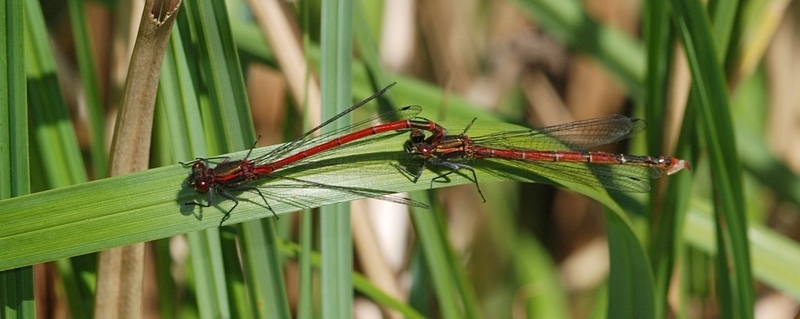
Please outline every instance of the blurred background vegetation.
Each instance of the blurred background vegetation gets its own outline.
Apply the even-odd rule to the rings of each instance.
[[[354,1],[353,100],[359,100],[390,81],[400,82],[389,94],[396,105],[419,104],[425,108],[424,116],[445,123],[455,133],[476,116],[476,132],[494,128],[484,123],[502,121],[534,127],[621,113],[646,119],[649,129],[636,139],[604,150],[640,154],[679,156],[692,162],[693,170],[656,181],[650,194],[605,193],[576,186],[565,189],[543,184],[498,182],[480,184],[487,201],[484,205],[474,185],[459,178],[460,185],[410,195],[433,206],[427,212],[373,200],[353,202],[353,317],[532,318],[646,317],[715,318],[784,318],[796,316],[800,307],[800,181],[795,173],[800,171],[800,92],[800,7],[796,1],[711,1],[703,8],[699,1],[506,0]],[[182,3],[162,70],[150,162],[153,167],[245,149],[257,134],[261,146],[292,140],[319,117],[312,106],[320,104],[318,70],[331,53],[320,51],[322,16],[328,14],[318,2],[220,1],[207,0]],[[30,189],[35,192],[106,177],[110,143],[143,6],[142,1],[24,1],[25,57],[31,157]],[[162,239],[147,245],[142,310],[143,317],[321,317],[328,311],[320,300],[319,255],[319,233],[308,212],[252,223],[259,231],[239,225]],[[91,254],[32,266],[33,280],[3,281],[5,297],[17,293],[13,285],[34,285],[37,317],[86,318],[95,310],[96,257]],[[176,125],[173,111],[182,108],[202,108],[193,123]],[[252,122],[238,126],[211,122],[228,111]],[[4,9],[7,26],[17,23],[8,13],[22,13],[8,1]]]

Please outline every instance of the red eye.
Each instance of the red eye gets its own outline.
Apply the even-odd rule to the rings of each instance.
[[[205,180],[197,180],[193,182],[195,187],[199,192],[207,192],[210,186],[210,184]]]
[[[406,152],[410,154],[420,155],[424,157],[430,156],[433,152],[434,148],[430,144],[422,142],[415,143],[411,141],[407,141],[405,147]]]
[[[192,167],[194,168],[192,169],[196,171],[199,170],[205,170],[205,165],[203,162],[198,160],[198,161],[195,162]]]
[[[417,148],[417,152],[424,156],[430,156],[432,153],[432,149],[430,146],[430,145],[425,144],[423,145],[419,145]]]

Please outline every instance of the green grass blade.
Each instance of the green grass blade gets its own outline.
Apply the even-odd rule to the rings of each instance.
[[[230,316],[231,312],[229,301],[230,300],[226,286],[229,285],[226,281],[237,282],[226,278],[223,264],[224,256],[220,243],[220,235],[218,230],[214,229],[210,229],[202,232],[195,232],[187,234],[187,240],[191,249],[190,254],[192,270],[193,270],[199,311],[200,315],[205,318],[221,317]]]
[[[352,25],[353,0],[322,1],[321,14],[321,53],[320,66],[321,94],[324,105],[321,113],[323,118],[329,118],[350,106],[352,97],[351,88],[351,69],[353,34]],[[352,318],[353,289],[350,274],[353,268],[352,235],[350,227],[350,214],[348,205],[338,205],[321,209],[320,228],[321,254],[324,262],[321,269],[321,304],[324,318]],[[348,124],[341,120],[324,129],[333,130]]]
[[[717,242],[721,249],[717,259],[717,281],[721,315],[730,318],[748,318],[753,316],[754,290],[750,266],[749,249],[746,234],[746,225],[741,178],[741,166],[737,154],[726,89],[718,57],[718,52],[708,43],[716,43],[711,34],[710,23],[700,3],[693,0],[672,0],[672,5],[675,12],[675,18],[693,77],[692,86],[697,96],[698,125],[703,136],[707,150],[713,181],[719,232],[717,238]]]
[[[662,152],[664,140],[663,136],[667,106],[667,88],[669,83],[671,62],[674,41],[669,19],[670,13],[668,3],[663,1],[645,1],[644,31],[647,50],[647,75],[645,79],[644,117],[648,124],[647,145],[648,154],[658,154]],[[663,318],[667,308],[667,294],[673,271],[678,233],[675,228],[683,215],[674,204],[677,200],[673,198],[689,192],[679,192],[674,186],[678,181],[671,178],[669,191],[663,196],[657,192],[652,192],[650,197],[651,209],[649,256],[652,262],[655,286],[655,318]],[[685,173],[675,177],[686,183],[680,183],[685,187],[691,187],[687,183],[691,183],[690,174]],[[686,126],[683,131],[689,131]]]
[[[739,0],[715,0],[709,2],[708,12],[711,19],[714,44],[717,49],[717,58],[721,61],[725,61],[728,50],[731,43],[731,39],[734,34],[734,26],[737,21],[737,17],[739,6]]]
[[[231,79],[222,78],[232,72],[225,67],[229,64],[210,61],[236,59],[223,53],[223,48],[207,45],[211,43],[223,43],[227,38],[223,31],[217,28],[217,14],[225,15],[224,11],[217,13],[210,3],[186,3],[185,15],[179,15],[178,32],[174,32],[169,51],[175,55],[167,58],[170,75],[162,79],[162,95],[168,102],[166,110],[170,124],[168,129],[173,133],[172,150],[175,158],[183,160],[220,153],[223,146],[229,149],[242,149],[245,143],[238,126],[227,126],[222,119],[239,120],[238,107],[222,107],[239,105],[234,100],[224,100],[225,92],[242,92],[240,74]],[[234,240],[220,241],[219,231],[214,229],[186,234],[190,247],[191,266],[201,317],[213,317],[237,315],[247,316],[249,312],[243,278],[237,260]],[[216,76],[199,77],[203,71]],[[220,140],[226,136],[236,136],[231,140]],[[206,99],[209,95],[215,97],[210,102]],[[201,134],[204,132],[216,132],[213,134]],[[238,67],[233,73],[238,75]]]
[[[83,182],[88,180],[74,128],[69,121],[68,109],[56,77],[56,66],[49,40],[44,18],[38,2],[34,1],[26,1],[26,23],[27,53],[26,67],[29,85],[28,90],[33,140],[35,147],[34,154],[47,154],[47,156],[36,156],[33,160],[38,162],[43,168],[42,174],[47,184],[40,188],[56,188]]]
[[[560,276],[558,268],[544,246],[528,234],[519,234],[517,241],[517,246],[512,257],[514,264],[514,269],[520,283],[525,285],[519,288],[524,291],[527,318],[564,318],[569,317],[569,307],[567,294],[559,280]]]
[[[608,318],[655,318],[655,289],[650,264],[640,241],[633,232],[632,228],[615,213],[606,213],[606,222],[611,264],[609,279],[609,299]]]
[[[71,123],[66,102],[63,97],[56,75],[56,66],[46,26],[39,2],[26,0],[26,69],[27,73],[30,119],[33,134],[32,143],[33,165],[41,167],[39,177],[43,180],[36,188],[40,189],[57,188],[84,182],[88,179],[74,128]],[[78,318],[91,314],[94,308],[94,300],[96,261],[92,255],[73,258],[69,260],[58,260],[57,268],[63,280],[64,288],[68,295],[67,301],[72,316]]]
[[[198,96],[189,66],[197,62],[195,58],[190,62],[191,55],[187,55],[183,45],[183,38],[187,28],[175,24],[162,67],[159,95],[166,124],[162,131],[169,134],[169,154],[159,154],[166,160],[174,162],[176,158],[183,159],[193,158],[193,154],[208,154],[203,140],[202,127],[198,128],[193,124],[200,122],[199,105]],[[229,297],[226,280],[234,283],[241,282],[242,277],[232,270],[232,276],[240,280],[226,278],[219,232],[215,228],[202,231],[188,233],[186,237],[191,249],[190,255],[195,295],[200,315],[206,317],[217,317],[230,314]]]
[[[438,305],[442,318],[460,318],[464,317],[463,310],[458,306],[461,304],[457,289],[456,277],[451,266],[460,267],[457,263],[453,263],[448,260],[452,257],[449,249],[445,246],[450,245],[443,233],[443,227],[437,219],[441,212],[433,213],[429,211],[417,210],[413,210],[411,215],[415,230],[419,238],[419,244],[424,255],[426,265],[429,269],[429,273],[433,288],[436,294]]]
[[[199,42],[205,50],[201,57],[210,63],[222,59],[226,62],[211,66],[206,66],[205,71],[214,80],[207,82],[211,103],[210,112],[204,112],[204,117],[218,117],[216,127],[220,130],[211,130],[206,132],[222,132],[220,145],[228,149],[242,149],[250,146],[249,142],[254,140],[252,122],[240,65],[231,33],[229,17],[225,3],[217,1],[207,1],[194,7],[193,15],[196,19],[195,30],[205,30]],[[283,279],[281,266],[274,253],[277,244],[274,233],[262,227],[272,227],[272,220],[268,220],[263,224],[256,220],[239,226],[242,244],[241,251],[244,273],[244,278],[249,298],[239,294],[240,290],[232,288],[231,300],[240,305],[246,300],[251,300],[246,310],[238,306],[233,309],[234,314],[244,315],[248,313],[252,316],[262,317],[269,316],[268,311],[283,317],[288,313],[288,300],[284,292],[274,291],[277,283],[281,283]],[[236,246],[227,245],[223,248],[227,251],[236,251]],[[237,271],[228,267],[228,273]],[[263,234],[273,234],[268,237]]]
[[[204,121],[216,122],[212,125],[207,125],[207,132],[214,132],[222,149],[245,149],[253,139],[252,121],[246,97],[246,91],[238,58],[230,29],[229,17],[224,2],[206,1],[196,6],[192,6],[193,30],[199,30],[198,42],[201,48],[200,62],[209,81],[205,83],[209,93],[211,104],[202,112]],[[228,284],[232,301],[237,305],[232,310],[233,314],[265,317],[267,310],[273,311],[277,307],[284,306],[277,313],[288,313],[288,303],[285,294],[273,291],[275,282],[282,282],[282,270],[274,255],[269,253],[269,246],[273,251],[276,244],[274,236],[264,236],[263,226],[258,220],[239,226],[242,243],[241,252],[244,272],[250,276],[243,276],[249,297],[243,295],[238,283],[230,277]],[[229,265],[227,269],[229,276],[238,276],[238,269]],[[222,249],[231,252],[237,251],[236,246],[231,242]],[[245,308],[244,300],[251,300]],[[226,258],[226,261],[233,261],[237,258]],[[255,272],[262,275],[254,277]],[[226,63],[215,63],[220,60]],[[210,62],[216,65],[205,65]],[[265,223],[273,223],[270,219]],[[271,277],[266,279],[263,274]]]
[[[313,297],[311,259],[312,247],[314,243],[312,234],[313,228],[313,220],[314,216],[311,210],[306,210],[301,213],[300,228],[300,242],[301,248],[298,254],[299,268],[299,280],[297,310],[297,318],[302,319],[309,319],[313,318]]]
[[[298,256],[299,272],[297,304],[297,319],[310,319],[315,318],[314,314],[315,304],[314,295],[319,292],[315,289],[312,267],[312,248],[315,244],[314,237],[314,225],[317,215],[315,211],[309,210],[305,210],[301,212],[299,241],[302,246]],[[316,8],[318,4],[305,1],[300,5],[303,45],[304,60],[306,64],[307,78],[312,76],[311,63],[306,48],[311,47],[312,28],[311,24],[312,8]],[[304,128],[308,128],[310,123],[309,118],[305,117],[305,124]],[[306,88],[306,95],[308,95],[308,88]],[[262,48],[268,48],[264,44]]]
[[[388,307],[397,311],[406,318],[425,318],[406,304],[393,298],[379,289],[363,276],[355,272],[351,272],[352,279],[355,290],[361,293],[377,303]],[[292,258],[298,258],[302,251],[308,249],[291,242],[282,242],[280,248],[281,252],[287,257]],[[320,253],[309,250],[309,263],[316,268],[322,268],[322,263]]]
[[[30,193],[30,181],[27,98],[25,64],[26,64],[24,31],[25,25],[25,2],[12,0],[0,1],[0,24],[4,33],[0,42],[0,199],[23,195]],[[24,267],[0,272],[0,318],[35,318],[34,282],[32,267]]]
[[[800,299],[800,273],[794,270],[800,269],[800,245],[775,231],[760,225],[752,225],[747,228],[752,250],[751,260],[755,276],[766,284],[785,293],[793,298]],[[709,255],[716,255],[719,249],[714,245],[715,231],[715,223],[713,209],[710,203],[697,201],[693,201],[687,215],[685,226],[682,237],[687,244]]]
[[[214,142],[221,146],[221,151],[241,150],[250,146],[255,137],[253,131],[246,91],[239,61],[232,38],[227,12],[224,2],[214,1],[205,1],[187,6],[190,12],[191,27],[196,36],[199,53],[197,62],[204,77],[204,87],[207,91],[209,98],[209,108],[202,121],[212,121],[217,123],[212,130],[207,130],[206,139],[215,138]]]
[[[367,73],[373,92],[380,90],[384,84],[394,82],[387,78],[379,61],[379,53],[376,51],[378,46],[373,36],[365,15],[363,5],[363,1],[356,1],[354,7],[354,22],[355,26],[354,30],[356,40],[357,50]],[[393,108],[391,103],[379,103],[379,113],[389,112]],[[383,102],[391,99],[392,94],[391,90],[383,95],[379,101]]]
[[[188,128],[199,122],[199,103],[193,82],[189,72],[187,57],[183,48],[181,29],[176,25],[173,31],[162,68],[159,93],[158,110],[163,112],[164,126],[159,130],[166,133],[160,135],[169,137],[164,153],[156,154],[162,161],[156,164],[167,165],[174,163],[176,157],[181,159],[192,158],[192,151],[198,154],[207,154],[205,143],[199,138],[191,138],[198,132]],[[197,309],[201,317],[209,318],[236,315],[238,309],[248,309],[247,304],[232,308],[229,303],[230,295],[240,291],[242,296],[246,295],[242,289],[238,289],[243,281],[237,265],[228,268],[234,270],[226,273],[225,258],[218,229],[208,229],[186,234],[186,239],[191,249],[189,266],[192,274],[191,283],[194,287]],[[166,283],[161,283],[159,296],[164,292]],[[235,262],[239,258],[234,255],[229,259]],[[162,298],[162,302],[173,302]]]
[[[82,87],[87,105],[87,112],[91,142],[90,152],[92,160],[92,166],[95,178],[101,178],[108,175],[108,159],[105,149],[105,128],[103,116],[104,107],[101,101],[101,94],[91,50],[91,41],[86,24],[88,20],[85,14],[84,0],[69,0],[68,5],[72,32],[75,42],[75,47]]]
[[[243,262],[248,265],[254,265],[261,262],[268,267],[249,267],[245,269],[245,276],[251,278],[247,282],[256,282],[256,286],[262,289],[249,289],[250,300],[258,301],[251,304],[254,317],[267,318],[292,318],[284,280],[283,269],[281,265],[282,261],[279,255],[278,246],[271,241],[263,239],[274,239],[278,237],[271,219],[266,219],[259,222],[250,222],[242,224],[242,228],[249,234],[242,238],[241,242]]]
[[[0,166],[0,198],[6,198],[23,195],[30,193],[30,181],[28,123],[26,75],[26,57],[24,32],[25,26],[25,3],[12,1],[2,1],[2,7],[3,11],[0,15],[0,24],[5,32],[3,39],[0,39],[0,100],[0,122]]]
[[[647,134],[648,154],[657,154],[661,152],[663,141],[662,134],[664,126],[664,114],[666,107],[666,89],[668,85],[671,53],[673,40],[670,32],[668,3],[663,1],[645,1],[644,31],[647,49],[647,71],[644,83],[645,89],[643,104],[645,114],[644,118],[648,124],[648,131],[654,134]]]

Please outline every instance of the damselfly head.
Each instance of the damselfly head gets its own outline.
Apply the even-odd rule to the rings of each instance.
[[[193,187],[200,192],[207,192],[211,185],[208,175],[205,163],[201,160],[197,160],[192,166],[192,171],[188,178],[188,184]]]
[[[667,169],[666,173],[667,175],[671,175],[676,173],[684,169],[690,170],[691,168],[690,164],[686,161],[681,159],[671,158],[669,159],[673,162],[672,163]]]

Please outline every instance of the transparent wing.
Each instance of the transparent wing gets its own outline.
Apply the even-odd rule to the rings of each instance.
[[[643,120],[620,115],[611,116],[573,122],[545,127],[540,129],[500,132],[473,138],[476,145],[499,148],[542,150],[562,150],[566,148],[574,150],[587,150],[598,146],[612,143],[629,138],[645,129],[646,124]]]

